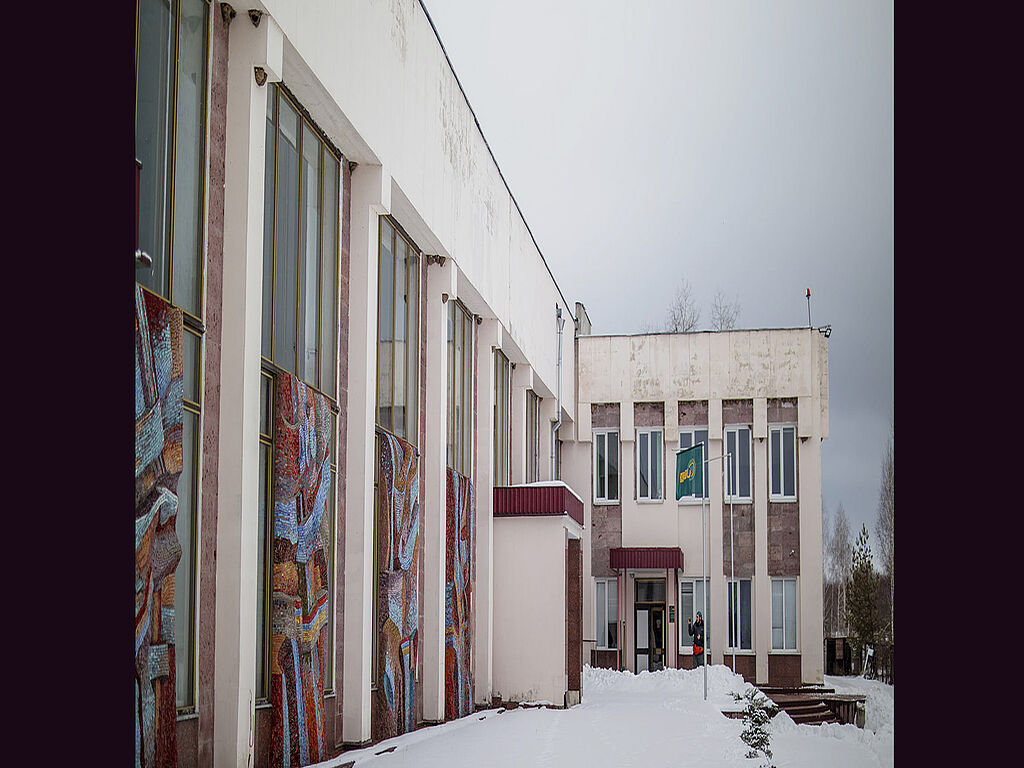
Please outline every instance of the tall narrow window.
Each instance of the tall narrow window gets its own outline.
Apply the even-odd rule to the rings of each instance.
[[[663,500],[663,484],[662,428],[654,429],[641,429],[637,431],[637,477],[636,486],[638,500],[657,501]]]
[[[183,311],[183,376],[182,471],[179,478],[176,533],[183,552],[174,575],[176,699],[179,710],[191,710],[195,704],[197,542],[199,506],[204,304],[206,134],[210,4],[204,0],[141,0],[138,4],[136,46],[135,154],[141,165],[137,216],[139,247],[153,259],[151,265],[136,264],[136,282]]]
[[[726,468],[726,481],[725,500],[748,502],[752,501],[751,488],[752,484],[751,479],[751,431],[749,425],[739,427],[729,427],[724,430],[725,437],[726,451],[730,458]]]
[[[282,86],[274,84],[269,92],[265,126],[266,149],[265,162],[263,278],[261,330],[260,513],[257,567],[258,576],[256,697],[263,702],[269,698],[270,643],[272,571],[270,567],[273,523],[273,471],[274,375],[282,371],[290,373],[326,396],[331,410],[331,481],[328,501],[330,542],[324,542],[330,570],[328,608],[331,624],[325,649],[328,676],[324,684],[329,690],[333,679],[333,646],[337,436],[338,390],[338,307],[341,182],[341,157]]]
[[[262,332],[261,351],[266,369],[288,371],[323,393],[335,404],[337,399],[338,261],[340,194],[340,156],[302,114],[285,90],[275,84],[269,93],[266,120],[266,158],[265,171]]]
[[[697,611],[701,612],[705,627],[705,646],[710,648],[710,611],[711,607],[710,592],[707,596],[707,605],[705,605],[705,588],[706,582],[701,578],[694,579],[681,579],[679,583],[679,634],[680,642],[679,651],[685,655],[692,655],[692,637],[687,630],[687,623],[695,621]]]
[[[595,626],[596,648],[601,649],[617,649],[617,636],[618,614],[617,606],[618,588],[618,583],[616,578],[604,579],[600,578],[595,580]]]
[[[771,425],[769,431],[770,501],[791,501],[796,499],[796,426],[779,426]]]
[[[593,430],[593,444],[594,458],[593,463],[594,497],[595,503],[619,503],[619,434],[617,430]]]
[[[420,261],[419,250],[390,218],[381,216],[379,235],[377,385],[377,424],[414,445],[418,443],[419,356],[419,313]]]
[[[751,579],[746,579],[728,580],[728,648],[738,650],[748,650],[752,649],[751,614]]]
[[[679,429],[679,449],[684,450],[699,444],[704,444],[704,459],[708,459],[708,429],[704,427],[687,427]],[[703,467],[703,498],[709,498],[708,477],[708,466],[706,462]],[[688,496],[683,496],[679,501],[695,500],[700,501],[702,497],[692,494]],[[674,463],[675,459],[670,457],[670,462]]]
[[[773,579],[771,583],[772,595],[772,650],[797,650],[797,620],[796,579]]]
[[[539,407],[540,399],[533,390],[527,390],[526,395],[526,438],[525,442],[526,458],[526,482],[535,482],[539,480]]]
[[[448,305],[448,440],[447,464],[464,476],[469,477],[471,473],[472,439],[472,403],[473,317],[458,301],[449,300]]]
[[[510,388],[511,366],[509,361],[500,350],[496,350],[494,357],[495,370],[494,439],[494,486],[508,486],[510,471]]]

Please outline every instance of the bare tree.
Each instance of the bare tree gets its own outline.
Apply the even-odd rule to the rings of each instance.
[[[887,577],[889,590],[889,629],[890,641],[894,642],[894,488],[894,424],[890,419],[890,433],[883,456],[877,520],[876,518],[875,529],[878,539],[883,569]]]
[[[827,541],[827,548],[825,554],[829,576],[835,586],[834,593],[835,606],[834,613],[838,633],[842,636],[848,635],[847,616],[847,589],[852,573],[852,547],[850,535],[849,521],[841,501],[837,507]]]
[[[711,310],[711,324],[712,330],[720,331],[734,329],[740,309],[740,305],[738,299],[734,299],[731,303],[727,300],[723,291],[720,288],[716,293],[713,300]]]
[[[677,333],[689,332],[695,330],[700,320],[700,311],[696,304],[689,281],[683,278],[677,286],[674,298],[669,306],[665,322],[667,331]]]

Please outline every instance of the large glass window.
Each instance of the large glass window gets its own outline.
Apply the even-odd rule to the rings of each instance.
[[[638,500],[657,501],[663,500],[663,484],[662,428],[637,430],[637,470],[636,487]]]
[[[197,537],[199,521],[200,453],[202,420],[203,308],[205,248],[206,100],[209,45],[210,4],[204,0],[139,0],[137,7],[135,133],[135,154],[140,163],[138,207],[138,246],[152,258],[152,265],[136,264],[136,282],[183,311],[183,385],[182,470],[179,480],[176,532],[183,552],[175,573],[175,620],[176,702],[179,710],[191,710],[195,704]]]
[[[540,397],[532,390],[526,390],[526,425],[525,448],[526,453],[525,482],[535,482],[539,480],[539,413]]]
[[[751,593],[751,579],[746,579],[728,580],[728,648],[734,650],[750,650],[752,646]]]
[[[796,426],[777,426],[771,425],[769,429],[770,500],[787,501],[796,500]]]
[[[709,498],[708,475],[708,437],[708,427],[686,427],[679,430],[679,449],[684,450],[699,444],[705,445],[703,450],[705,462],[703,468],[703,498]],[[700,501],[701,497],[691,494],[681,497],[680,501],[695,500]]]
[[[594,503],[617,503],[619,499],[619,434],[617,430],[594,430],[593,434],[594,458],[593,464],[594,490]]]
[[[511,442],[510,419],[510,393],[511,363],[500,350],[495,350],[494,360],[495,368],[494,447],[493,486],[507,486],[510,481],[510,446]]]
[[[334,400],[337,396],[338,262],[340,195],[340,155],[322,138],[282,87],[273,85],[269,94],[266,118],[266,172],[264,226],[262,333],[261,350],[264,360],[276,368],[293,374]]]
[[[725,499],[734,501],[751,502],[752,498],[751,489],[752,485],[751,478],[751,431],[749,426],[737,426],[724,429],[725,437],[726,451],[730,458],[726,468],[726,478]]]
[[[692,655],[693,637],[687,632],[687,622],[695,621],[697,611],[701,612],[705,626],[705,647],[710,649],[710,613],[711,603],[710,594],[707,595],[707,603],[705,607],[705,586],[708,582],[701,578],[694,579],[681,579],[679,583],[679,624],[680,652],[686,655]]]
[[[329,562],[329,615],[330,627],[325,650],[328,675],[325,685],[329,690],[333,682],[334,596],[337,433],[338,303],[341,182],[340,155],[318,131],[284,88],[274,83],[268,93],[266,121],[263,276],[261,330],[260,473],[258,550],[256,698],[263,701],[269,698],[271,598],[272,580],[271,557],[273,514],[273,467],[274,375],[281,371],[291,373],[326,396],[332,412],[330,494],[328,499],[330,542],[324,542]]]
[[[388,217],[381,217],[379,227],[378,316],[377,425],[414,445],[418,443],[419,329],[420,261],[419,250]]]
[[[796,579],[772,579],[771,583],[772,595],[772,650],[797,650],[797,612]]]
[[[464,476],[469,477],[471,473],[472,439],[472,405],[473,317],[458,301],[450,300],[448,304],[448,438],[447,464]]]
[[[595,625],[596,648],[601,649],[617,649],[617,637],[618,615],[617,607],[618,583],[616,578],[604,579],[595,579]]]

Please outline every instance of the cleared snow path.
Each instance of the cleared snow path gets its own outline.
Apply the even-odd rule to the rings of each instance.
[[[741,739],[742,721],[725,718],[720,712],[740,708],[730,694],[743,692],[749,685],[723,665],[708,668],[708,701],[703,701],[703,671],[673,670],[636,674],[584,667],[583,703],[567,710],[523,709],[479,712],[456,721],[410,733],[361,750],[347,752],[318,766],[339,766],[354,760],[357,768],[394,768],[401,766],[464,768],[536,766],[540,768],[583,768],[593,766],[701,768],[754,768],[763,762],[744,758],[747,750]],[[868,730],[851,725],[800,726],[782,712],[771,722],[773,762],[777,768],[869,768],[893,766],[892,687],[872,681],[828,677],[825,683],[839,690],[868,694]],[[879,733],[872,732],[872,702],[877,698],[889,707],[877,717]],[[376,754],[393,746],[394,752]]]

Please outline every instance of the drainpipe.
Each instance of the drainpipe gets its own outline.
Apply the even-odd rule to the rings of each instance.
[[[557,479],[555,466],[557,434],[562,422],[561,395],[562,340],[562,334],[565,321],[562,315],[562,309],[560,305],[556,304],[556,319],[558,330],[557,377],[557,420],[552,426],[551,453],[551,480]]]

